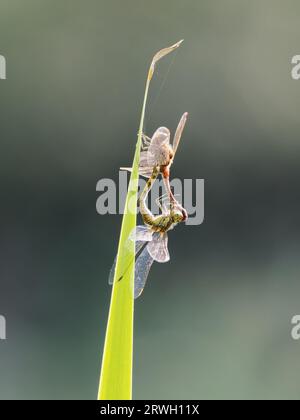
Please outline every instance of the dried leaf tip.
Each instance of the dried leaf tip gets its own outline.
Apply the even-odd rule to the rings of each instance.
[[[158,61],[162,58],[168,54],[172,52],[180,46],[184,40],[183,39],[181,40],[169,47],[167,47],[157,52],[154,56],[151,63],[148,76],[148,80],[152,80],[151,79],[153,75],[155,66]]]

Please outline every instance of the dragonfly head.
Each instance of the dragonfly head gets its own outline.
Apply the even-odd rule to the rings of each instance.
[[[180,223],[186,220],[187,218],[187,213],[185,209],[175,209],[172,216],[174,224],[175,223]]]
[[[178,203],[175,204],[178,204],[173,207],[173,212],[172,212],[174,223],[180,223],[186,221],[188,218],[188,214],[186,210]]]

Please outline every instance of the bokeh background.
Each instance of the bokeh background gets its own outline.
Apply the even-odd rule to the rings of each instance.
[[[121,216],[99,216],[95,211],[97,181],[101,178],[118,179],[118,167],[132,162],[147,68],[154,52],[182,38],[186,41],[175,55],[160,64],[151,92],[145,127],[148,134],[161,124],[174,130],[181,114],[188,110],[190,116],[173,171],[173,178],[205,178],[205,222],[200,226],[179,226],[170,235],[171,263],[154,265],[146,290],[135,307],[134,399],[204,399],[300,398],[300,343],[291,340],[291,317],[300,313],[299,210],[300,145],[299,137],[300,82],[291,79],[291,57],[300,52],[300,3],[296,0],[225,0],[106,1],[100,0],[2,0],[0,18],[0,51],[7,59],[7,81],[0,81],[0,180],[1,184],[0,285],[0,313],[7,318],[7,342],[0,341],[0,399],[95,399],[111,291],[107,283],[108,272],[115,256]]]

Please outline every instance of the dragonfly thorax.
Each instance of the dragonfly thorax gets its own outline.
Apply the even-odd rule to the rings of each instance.
[[[164,178],[168,178],[169,176],[170,171],[170,167],[172,164],[174,155],[173,150],[171,145],[165,145],[166,149],[164,152],[164,158],[160,161],[164,163],[161,163],[160,166],[160,171]]]
[[[178,223],[179,223],[185,220],[185,216],[182,211],[178,210],[174,210],[176,211],[172,212],[172,222],[177,224]]]
[[[162,145],[156,155],[156,159],[158,166],[163,167],[169,166],[171,163],[174,155],[173,152],[172,146],[168,144],[163,144],[165,145]]]

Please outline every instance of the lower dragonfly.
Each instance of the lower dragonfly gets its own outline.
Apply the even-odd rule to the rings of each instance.
[[[146,200],[149,192],[159,172],[159,168],[155,167],[139,199],[141,212],[145,226],[137,226],[135,230],[130,236],[128,240],[135,240],[136,242],[134,295],[134,299],[140,296],[144,288],[152,265],[154,261],[161,263],[169,262],[170,258],[168,247],[168,236],[167,232],[174,228],[177,224],[187,219],[187,212],[177,201],[169,200],[168,205],[166,202],[157,200],[157,203],[163,213],[155,217],[148,208],[146,204]],[[114,280],[116,262],[116,258],[109,276],[109,283],[112,284]],[[117,280],[120,281],[123,275]]]

